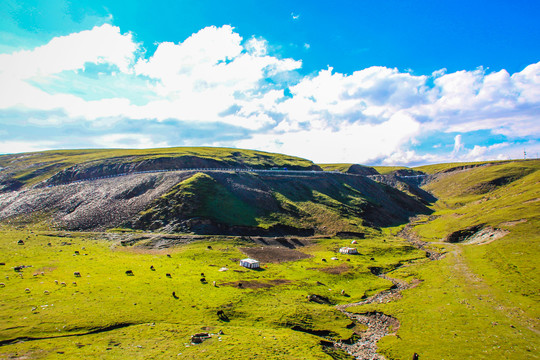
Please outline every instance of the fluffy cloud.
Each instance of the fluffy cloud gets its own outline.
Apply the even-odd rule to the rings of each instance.
[[[180,144],[237,146],[283,152],[321,161],[412,164],[437,161],[454,161],[513,156],[524,143],[537,150],[540,133],[540,63],[530,65],[520,72],[511,75],[506,71],[488,72],[484,69],[449,73],[444,69],[429,75],[420,76],[390,68],[376,66],[345,74],[335,72],[331,67],[308,76],[300,76],[301,61],[271,55],[266,40],[254,37],[245,40],[230,26],[204,28],[183,41],[159,43],[153,54],[146,54],[130,33],[122,33],[118,27],[106,24],[92,29],[53,39],[48,43],[32,50],[0,55],[0,119],[6,130],[0,134],[0,142],[9,146],[9,138],[24,138],[14,119],[20,119],[33,134],[39,133],[39,128],[64,129],[79,123],[78,138],[88,138],[88,143],[79,146],[136,147],[170,146]],[[497,140],[466,144],[462,135],[481,131],[498,136]],[[428,136],[436,138],[454,138],[454,142],[433,146],[434,141],[423,143]],[[34,150],[27,142],[12,143],[13,151]],[[146,132],[136,124],[152,125],[156,129],[167,129],[167,133]],[[70,146],[58,139],[49,146]],[[134,130],[124,128],[129,122]],[[219,136],[220,130],[228,135]]]

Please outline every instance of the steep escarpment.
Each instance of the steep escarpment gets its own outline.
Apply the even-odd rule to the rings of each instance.
[[[211,234],[266,235],[301,235],[324,234],[334,235],[341,232],[356,232],[360,229],[404,223],[411,215],[430,212],[421,202],[391,187],[376,183],[364,177],[358,177],[336,174],[325,174],[305,176],[276,176],[245,173],[232,174],[228,173],[197,174],[182,182],[158,199],[137,218],[125,225],[139,229],[159,229],[167,231],[193,232]]]
[[[261,235],[271,236],[292,235],[303,236],[317,234],[334,235],[341,232],[360,232],[383,226],[405,223],[410,216],[429,213],[429,209],[416,199],[393,188],[373,181],[365,177],[340,174],[261,174],[242,172],[236,173],[223,171],[202,173],[185,172],[145,173],[73,183],[51,187],[27,189],[0,194],[0,220],[20,219],[22,215],[30,221],[36,215],[45,215],[61,228],[72,230],[86,230],[122,227],[154,231],[177,232],[189,232],[202,234]]]

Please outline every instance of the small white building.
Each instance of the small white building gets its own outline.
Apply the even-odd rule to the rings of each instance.
[[[358,252],[356,248],[347,247],[343,247],[338,251],[342,254],[358,254]]]
[[[242,266],[246,268],[254,269],[256,268],[260,268],[260,262],[254,259],[248,258],[246,259],[244,259],[240,260],[240,266]]]

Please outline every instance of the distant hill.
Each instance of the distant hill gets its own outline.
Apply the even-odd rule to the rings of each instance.
[[[179,147],[177,148],[143,149],[101,149],[79,150],[56,150],[8,155],[0,155],[0,192],[18,189],[42,183],[43,185],[58,184],[84,179],[115,175],[120,174],[146,171],[194,168],[252,168],[257,169],[286,168],[292,170],[322,170],[311,161],[296,157],[258,151],[227,148],[199,147]]]
[[[362,175],[375,175],[379,174],[374,168],[362,165],[356,164],[319,164],[320,167],[326,171],[339,171],[345,173],[355,174]]]
[[[0,182],[4,194],[0,199],[0,219],[23,219],[27,221],[45,217],[54,222],[57,227],[72,230],[100,230],[118,227],[133,229],[204,234],[253,235],[308,235],[321,234],[334,235],[340,232],[360,232],[379,227],[406,223],[409,217],[430,212],[425,203],[413,196],[365,177],[323,172],[320,167],[307,160],[290,156],[247,150],[215,148],[172,148],[143,150],[100,150],[52,151],[0,156]],[[349,174],[364,175],[377,173],[371,168],[351,164],[348,168]],[[270,171],[261,173],[237,172],[238,169],[264,169]],[[209,168],[218,170],[200,170]]]

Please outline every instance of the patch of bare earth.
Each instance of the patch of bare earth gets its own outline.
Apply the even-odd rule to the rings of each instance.
[[[510,231],[502,229],[497,229],[490,227],[486,227],[469,238],[462,243],[469,245],[474,244],[478,245],[487,244],[501,238],[506,235]]]
[[[261,247],[252,247],[240,248],[241,251],[249,257],[257,260],[264,263],[277,263],[300,260],[312,257],[312,255],[306,254],[294,249],[285,248],[278,246],[263,246]]]
[[[521,219],[517,220],[504,222],[499,224],[499,226],[513,226],[518,225],[518,224],[527,222],[527,219]]]
[[[348,271],[352,268],[350,265],[345,264],[341,264],[341,265],[333,267],[319,268],[310,268],[310,270],[316,270],[331,274],[337,275],[342,274]]]
[[[264,281],[264,282],[256,280],[246,281],[242,281],[230,282],[218,284],[218,286],[229,286],[242,289],[254,289],[269,288],[280,285],[291,283],[291,280],[281,279],[275,279],[273,280]]]

